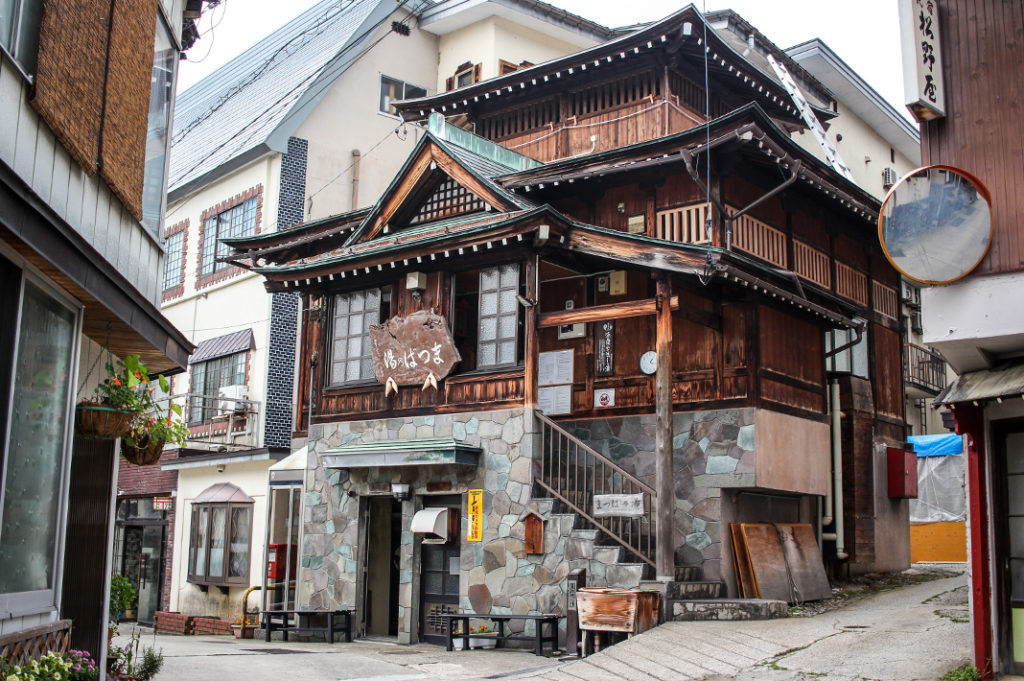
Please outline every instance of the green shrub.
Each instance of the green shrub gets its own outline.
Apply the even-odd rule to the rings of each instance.
[[[977,669],[971,664],[966,664],[948,671],[941,676],[938,681],[980,681],[981,677]]]
[[[110,620],[112,624],[117,622],[120,616],[126,611],[135,607],[138,597],[136,590],[133,588],[131,582],[124,576],[115,574],[111,577],[109,607]]]

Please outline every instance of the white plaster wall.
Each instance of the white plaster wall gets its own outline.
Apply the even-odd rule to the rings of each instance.
[[[249,399],[261,400],[259,431],[255,446],[262,445],[262,427],[265,420],[265,403],[270,323],[271,298],[264,290],[262,276],[249,272],[244,272],[223,281],[201,289],[196,289],[200,218],[204,211],[259,184],[263,185],[262,215],[259,224],[260,232],[276,231],[280,167],[280,156],[275,154],[263,158],[208,186],[174,205],[168,213],[167,224],[171,226],[188,218],[189,224],[186,239],[185,268],[185,290],[182,296],[163,304],[162,312],[193,344],[247,328],[253,329],[256,348],[250,354],[248,375]],[[183,394],[190,390],[190,372],[173,378],[173,394]]]
[[[851,110],[841,103],[838,107],[839,116],[830,121],[826,134],[838,151],[844,163],[849,167],[855,182],[862,188],[881,200],[888,190],[883,188],[882,173],[884,168],[893,167],[901,178],[919,165],[895,150],[895,161],[891,160],[892,145],[870,127]],[[825,154],[812,132],[807,130],[791,135],[794,140],[821,160],[825,161]],[[842,141],[837,140],[838,135],[842,135]]]
[[[190,615],[212,615],[233,621],[241,615],[241,599],[248,586],[232,587],[226,596],[213,586],[205,593],[187,581],[192,512],[191,504],[197,495],[213,484],[228,482],[239,487],[254,500],[253,506],[249,580],[249,585],[261,585],[263,580],[269,468],[275,461],[226,463],[224,472],[218,473],[215,466],[181,469],[178,474],[177,507],[173,537],[175,549],[173,558],[170,609]]]
[[[418,127],[406,124],[401,135],[393,133],[402,123],[401,119],[379,111],[380,77],[384,75],[426,88],[431,95],[437,71],[437,37],[425,31],[414,29],[408,37],[390,31],[390,19],[373,39],[384,38],[343,73],[293,135],[308,141],[306,188],[306,219],[317,219],[374,204],[392,180],[422,134]],[[361,151],[357,205],[353,205],[353,149]],[[395,13],[394,19],[404,18],[404,13]]]
[[[500,17],[490,17],[441,37],[436,86],[439,93],[444,91],[447,78],[453,76],[457,67],[466,62],[481,63],[481,78],[485,80],[499,75],[499,59],[518,64],[525,60],[536,64],[579,51],[578,47],[543,34]]]
[[[950,365],[959,373],[986,368],[992,355],[1019,356],[1024,350],[1024,306],[1020,302],[1020,293],[1024,288],[1024,271],[1005,274],[966,277],[949,285],[922,287],[922,317],[924,342],[943,353]]]

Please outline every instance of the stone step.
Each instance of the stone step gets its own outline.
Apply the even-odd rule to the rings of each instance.
[[[607,564],[616,563],[622,560],[623,549],[619,547],[609,546],[594,546],[593,559]]]
[[[530,509],[535,511],[544,517],[551,516],[554,508],[555,501],[553,498],[545,497],[532,497],[528,506]]]
[[[645,565],[641,563],[614,563],[606,566],[604,576],[608,586],[613,588],[628,589],[639,587],[644,578],[644,573]]]
[[[576,539],[585,540],[593,542],[597,539],[598,530],[592,529],[585,529],[575,528],[571,531],[570,536]]]
[[[665,616],[667,621],[762,620],[788,617],[788,605],[785,601],[760,599],[689,599],[685,600],[668,600]]]
[[[688,582],[701,581],[702,577],[702,568],[699,566],[675,566],[675,580],[681,582]]]
[[[724,584],[719,581],[674,581],[667,585],[666,599],[671,600],[720,599],[724,593]]]

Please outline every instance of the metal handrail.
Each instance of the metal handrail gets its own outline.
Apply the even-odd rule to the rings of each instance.
[[[535,482],[588,523],[649,565],[655,566],[653,514],[656,496],[655,490],[542,414],[536,413],[541,429],[541,471]],[[644,494],[644,515],[637,517],[611,516],[598,517],[588,511],[594,496],[605,494]]]
[[[940,354],[927,348],[911,343],[904,343],[904,380],[938,393],[946,386],[945,360]]]

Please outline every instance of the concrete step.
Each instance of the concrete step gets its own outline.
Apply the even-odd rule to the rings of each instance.
[[[684,582],[688,582],[701,581],[702,577],[702,568],[699,566],[675,566],[675,581]]]
[[[702,621],[723,620],[727,621],[746,620],[762,620],[788,617],[788,605],[785,601],[760,599],[687,599],[685,600],[668,600],[665,614],[667,621]]]
[[[617,563],[622,560],[623,548],[612,546],[595,546],[593,555],[594,559],[606,564]]]
[[[530,510],[534,510],[542,516],[547,517],[551,515],[554,508],[555,501],[553,498],[545,497],[532,497],[529,504]]]
[[[666,599],[671,600],[714,599],[720,599],[724,594],[724,585],[719,581],[688,581],[684,582],[676,581],[667,584]]]

